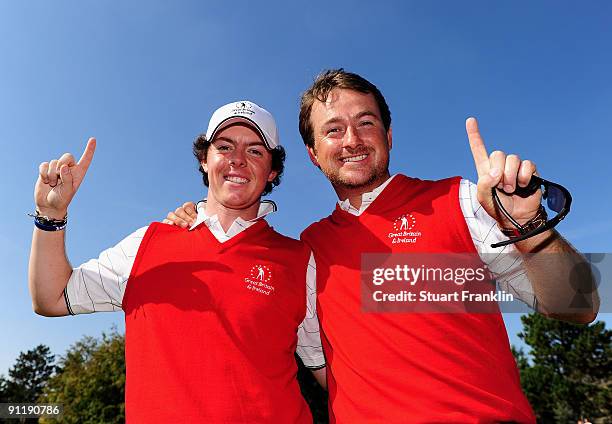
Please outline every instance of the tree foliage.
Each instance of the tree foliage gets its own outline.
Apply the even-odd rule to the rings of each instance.
[[[0,396],[2,402],[29,403],[37,402],[36,401],[42,393],[46,383],[55,370],[55,357],[47,346],[41,344],[26,352],[21,352],[16,360],[15,365],[8,370],[8,379],[0,375]]]
[[[86,336],[72,346],[60,360],[60,366],[57,374],[50,379],[40,402],[62,404],[64,409],[63,417],[59,420],[41,420],[41,422],[66,423],[123,423],[125,419],[124,396],[125,378],[124,337],[113,330],[109,334],[105,334],[99,339]]]
[[[21,352],[15,363],[8,371],[8,379],[0,375],[0,402],[7,403],[36,403],[43,392],[48,380],[53,374],[56,368],[54,364],[55,357],[47,346],[41,344],[26,352]],[[19,422],[30,423],[36,423],[38,419],[32,418],[26,419],[22,418]],[[9,422],[9,420],[4,420],[0,419],[0,422]]]
[[[612,331],[605,329],[605,322],[598,322],[588,326],[567,323],[546,318],[538,314],[522,316],[523,330],[519,335],[531,349],[528,356],[522,351],[514,350],[521,376],[521,384],[535,412],[539,422],[575,422],[580,417],[587,417],[593,421],[610,422],[612,418]]]

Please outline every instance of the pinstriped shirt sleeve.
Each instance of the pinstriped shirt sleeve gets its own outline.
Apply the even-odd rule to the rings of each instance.
[[[481,258],[495,277],[499,288],[519,299],[531,308],[537,311],[538,307],[533,288],[524,268],[521,255],[513,245],[509,245],[492,249],[491,244],[508,239],[501,231],[496,222],[481,206],[477,198],[477,185],[463,178],[460,183],[459,194],[460,205],[475,246]]]
[[[321,343],[319,324],[316,308],[316,265],[313,253],[311,253],[308,265],[306,281],[306,316],[302,323],[298,328],[298,342],[296,352],[306,367],[314,369],[322,368],[325,364],[325,360]]]
[[[97,312],[109,312],[122,310],[122,301],[126,286],[139,246],[148,227],[143,227],[128,236],[115,246],[103,251],[97,259],[92,259],[73,269],[71,276],[65,289],[64,294],[68,308],[70,314],[83,314]]]

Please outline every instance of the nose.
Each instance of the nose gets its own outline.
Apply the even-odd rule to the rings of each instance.
[[[344,138],[343,147],[350,148],[355,148],[361,146],[363,142],[358,133],[356,128],[352,125],[348,125]]]
[[[242,167],[246,166],[246,155],[244,151],[241,149],[237,148],[232,151],[232,153],[229,158],[229,162],[231,166],[238,167]]]

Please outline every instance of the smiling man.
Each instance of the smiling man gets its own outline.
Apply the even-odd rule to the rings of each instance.
[[[494,249],[489,244],[506,239],[512,225],[493,203],[492,187],[504,188],[503,205],[525,229],[542,225],[547,220],[542,211],[540,189],[528,196],[516,195],[516,190],[527,185],[536,170],[533,162],[499,152],[487,153],[474,118],[467,119],[466,128],[479,178],[477,186],[458,177],[437,181],[425,181],[398,174],[391,177],[388,167],[392,142],[391,115],[385,99],[376,86],[360,76],[340,69],[324,72],[302,96],[299,128],[311,161],[326,175],[340,199],[335,210],[329,217],[311,225],[302,234],[302,239],[313,248],[317,266],[317,297],[324,350],[328,364],[328,382],[332,422],[535,422],[535,417],[521,389],[516,367],[499,310],[495,313],[363,313],[360,289],[361,253],[478,253],[500,283],[535,309],[553,317],[584,323],[592,321],[597,313],[598,299],[592,276],[587,272],[580,276],[578,286],[569,287],[567,275],[585,260],[553,230],[512,245]],[[414,238],[396,243],[387,235],[396,222],[407,215],[419,230]],[[566,313],[559,305],[570,305],[577,291],[592,294],[590,306],[578,314]],[[549,252],[558,256],[544,268],[525,260],[523,267],[518,253]]]
[[[156,222],[137,231],[95,259],[73,269],[67,260],[64,243],[67,209],[84,178],[93,157],[96,141],[90,138],[82,158],[77,163],[70,153],[40,165],[40,174],[35,188],[36,214],[30,262],[29,284],[35,312],[48,316],[124,310],[126,323],[126,418],[128,422],[275,423],[312,423],[312,418],[296,379],[297,366],[294,357],[296,349],[306,366],[315,370],[315,376],[324,378],[325,372],[312,296],[305,287],[310,251],[302,242],[282,236],[267,224],[264,217],[277,209],[272,202],[261,201],[261,197],[280,183],[285,154],[279,143],[276,125],[270,113],[252,102],[244,101],[222,106],[212,115],[206,134],[198,137],[192,146],[209,193],[189,231]]]

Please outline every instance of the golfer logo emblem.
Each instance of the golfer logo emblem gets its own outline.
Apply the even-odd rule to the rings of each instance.
[[[269,295],[274,292],[275,288],[272,284],[272,273],[269,267],[261,264],[256,265],[252,266],[247,276],[244,280],[246,284],[247,289],[266,295]]]
[[[388,237],[391,241],[391,244],[416,243],[419,237],[422,235],[420,231],[415,230],[417,223],[416,218],[411,213],[407,213],[400,216],[393,221],[392,227],[392,231],[388,233]]]
[[[235,103],[235,107],[233,111],[233,114],[242,115],[251,115],[255,113],[253,109],[253,107],[251,103],[247,101],[240,101],[242,102],[237,102]]]
[[[412,214],[408,213],[409,214],[404,214],[397,218],[394,222],[393,227],[394,231],[409,231],[413,229],[416,223],[416,220]]]
[[[251,268],[250,272],[249,277],[254,280],[269,283],[272,277],[271,271],[268,266],[264,265],[256,265]]]

